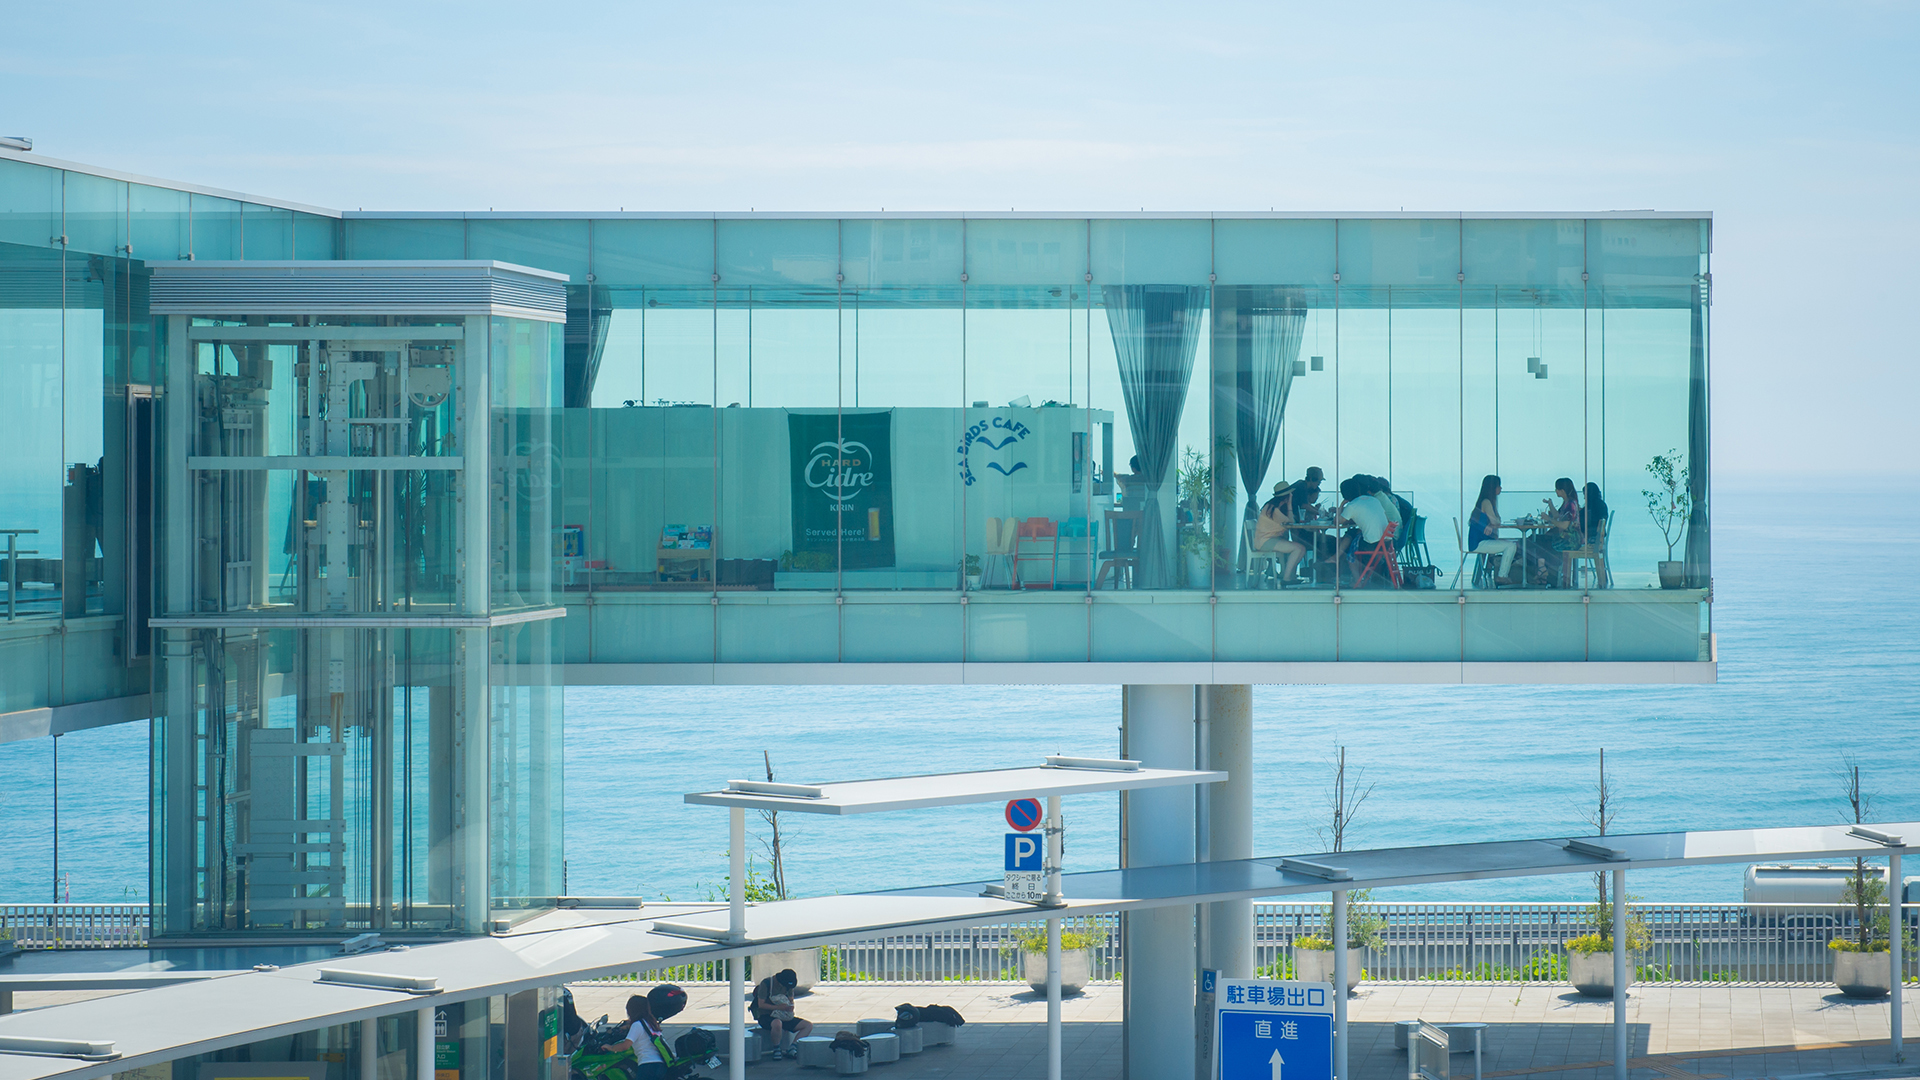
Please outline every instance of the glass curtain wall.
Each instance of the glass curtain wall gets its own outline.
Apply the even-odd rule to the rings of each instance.
[[[1251,659],[1586,656],[1590,616],[1576,610],[1500,611],[1479,629],[1456,608],[1386,611],[1398,593],[1514,591],[1506,606],[1658,585],[1706,586],[1704,500],[1705,222],[1699,220],[1317,219],[903,219],[613,219],[571,223],[557,254],[533,242],[541,223],[489,223],[490,235],[519,235],[514,257],[591,277],[575,303],[581,395],[569,389],[565,590],[591,598],[590,617],[566,629],[569,646],[611,660],[623,639],[648,641],[647,662],[902,660]],[[394,254],[429,224],[469,254],[479,223],[372,221],[349,245],[356,254]],[[1659,456],[1698,509],[1661,529],[1644,504]],[[1279,493],[1289,520],[1262,533],[1262,512]],[[1363,605],[1340,614],[1324,601],[1337,594]]]

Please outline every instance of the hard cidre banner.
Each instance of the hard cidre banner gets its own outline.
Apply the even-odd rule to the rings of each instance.
[[[887,568],[895,565],[889,411],[852,414],[789,414],[794,569],[832,569],[838,541],[841,565],[848,569]]]

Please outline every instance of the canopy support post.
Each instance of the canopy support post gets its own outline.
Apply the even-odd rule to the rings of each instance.
[[[1062,1080],[1061,961],[1061,943],[1062,921],[1057,915],[1046,920],[1047,936],[1047,1080]],[[1046,861],[1046,901],[1050,906],[1062,903],[1060,884],[1063,847],[1063,828],[1059,795],[1052,795],[1048,797],[1046,827],[1047,846]]]
[[[1903,1000],[1904,888],[1902,880],[1901,855],[1899,848],[1889,850],[1889,897],[1890,919],[1889,947],[1891,971],[1891,1010],[1890,1025],[1891,1059],[1897,1063],[1903,1061]]]
[[[1349,975],[1348,954],[1348,895],[1345,889],[1332,890],[1332,941],[1334,965],[1333,988],[1334,1009],[1333,1056],[1333,1069],[1336,1080],[1348,1080],[1348,1005],[1346,989]]]
[[[745,905],[746,830],[744,806],[730,807],[729,880],[729,941],[737,943],[746,940]],[[729,958],[729,1046],[728,1063],[730,1080],[745,1080],[745,966],[747,957],[743,954]]]
[[[1612,870],[1613,882],[1613,1004],[1614,1080],[1628,1080],[1628,1058],[1627,994],[1628,978],[1627,903],[1625,891],[1626,872],[1623,867]]]

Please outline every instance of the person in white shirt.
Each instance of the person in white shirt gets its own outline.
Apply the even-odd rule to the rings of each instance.
[[[686,992],[671,984],[662,984],[645,996],[632,995],[625,1004],[630,1025],[627,1038],[602,1048],[608,1053],[631,1049],[638,1064],[633,1071],[633,1080],[664,1080],[668,1070],[661,1025],[664,1020],[682,1011],[686,1004]]]

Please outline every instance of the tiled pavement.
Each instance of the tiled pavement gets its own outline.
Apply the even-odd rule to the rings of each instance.
[[[1847,1000],[1829,986],[1718,986],[1635,986],[1628,1005],[1633,1080],[1775,1077],[1865,1071],[1887,1076],[1920,1074],[1920,1068],[1899,1069],[1889,1060],[1887,1003]],[[1580,998],[1565,987],[1430,983],[1366,984],[1350,1002],[1353,1080],[1398,1080],[1406,1074],[1406,1055],[1392,1047],[1392,1021],[1418,1018],[1442,1022],[1477,1020],[1490,1023],[1483,1066],[1486,1078],[1536,1076],[1544,1080],[1611,1080],[1611,1001]],[[887,1080],[967,1077],[1036,1080],[1045,1076],[1045,1000],[1022,986],[999,984],[837,984],[818,987],[800,1002],[800,1012],[825,1036],[867,1017],[890,1017],[899,1002],[950,1004],[969,1020],[952,1044],[869,1070]],[[1063,1002],[1064,1077],[1080,1080],[1120,1077],[1120,987],[1101,983]],[[581,985],[573,987],[580,1012],[587,1018],[620,1013],[632,986]],[[695,986],[683,1022],[725,1024],[725,987]],[[827,1074],[785,1062],[756,1063],[748,1073],[759,1080]],[[1920,992],[1907,994],[1905,1031],[1920,1041]],[[1451,1063],[1454,1076],[1472,1076],[1471,1057],[1456,1054]],[[1915,1046],[1908,1061],[1920,1061],[1920,1046]]]

